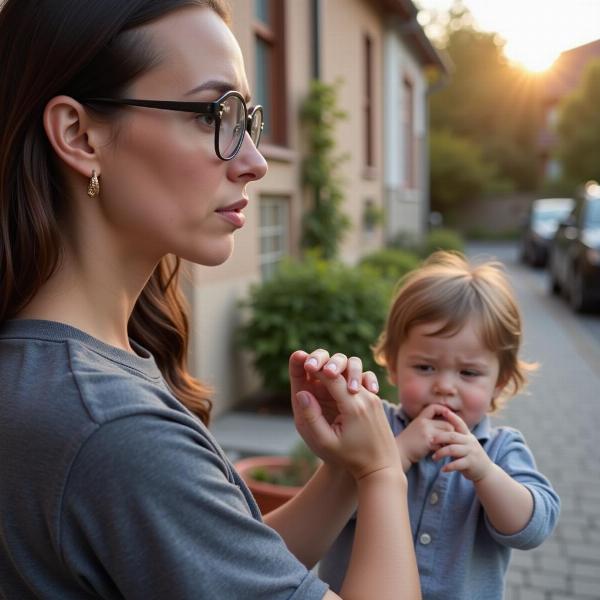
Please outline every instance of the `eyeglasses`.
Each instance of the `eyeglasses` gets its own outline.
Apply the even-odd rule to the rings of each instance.
[[[194,113],[206,117],[214,116],[214,122],[204,119],[203,124],[214,129],[214,145],[216,154],[221,160],[228,161],[234,158],[241,148],[247,130],[254,144],[258,147],[263,129],[264,123],[262,106],[257,105],[249,111],[242,95],[236,91],[228,91],[224,95],[214,102],[189,102],[108,98],[86,98],[81,100],[82,103],[92,103],[132,106]]]

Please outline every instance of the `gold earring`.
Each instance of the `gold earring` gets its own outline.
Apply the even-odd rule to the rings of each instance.
[[[92,174],[90,178],[88,186],[87,193],[90,198],[93,198],[99,195],[100,187],[100,183],[95,170],[92,170]]]

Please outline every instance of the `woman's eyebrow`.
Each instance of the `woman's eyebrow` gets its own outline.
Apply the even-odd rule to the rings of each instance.
[[[245,101],[249,104],[251,97],[249,93],[242,93],[241,90],[237,90],[237,86],[230,82],[219,80],[209,80],[192,89],[184,94],[184,96],[188,96],[207,90],[214,90],[221,94],[223,94],[229,91],[234,90],[240,91],[244,97]]]

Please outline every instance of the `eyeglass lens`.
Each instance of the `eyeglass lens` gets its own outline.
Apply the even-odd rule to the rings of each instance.
[[[219,133],[219,151],[222,157],[229,158],[236,153],[243,137],[245,132],[245,125],[246,113],[244,105],[241,99],[233,95],[224,100]]]
[[[232,95],[224,100],[219,132],[219,153],[223,158],[228,159],[235,155],[242,143],[246,130],[246,108],[241,98],[236,95]],[[262,129],[263,116],[261,110],[255,110],[252,116],[250,128],[250,134],[253,144],[258,145]]]
[[[252,140],[254,144],[258,147],[260,139],[262,133],[263,121],[263,113],[261,108],[255,109],[252,115],[250,130],[250,135]]]

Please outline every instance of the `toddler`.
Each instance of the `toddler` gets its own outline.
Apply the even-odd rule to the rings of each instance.
[[[474,267],[456,253],[438,252],[405,278],[393,303],[384,330],[374,350],[378,363],[385,366],[398,394],[399,406],[385,403],[386,412],[400,449],[408,480],[410,517],[424,600],[501,600],[511,548],[528,549],[540,545],[551,533],[558,517],[560,500],[547,479],[537,470],[533,456],[522,435],[514,428],[492,426],[488,415],[498,409],[506,398],[515,395],[525,385],[526,373],[536,367],[518,358],[522,332],[520,312],[500,264],[490,262]],[[320,564],[320,575],[336,591],[346,570],[356,523],[352,518]]]

